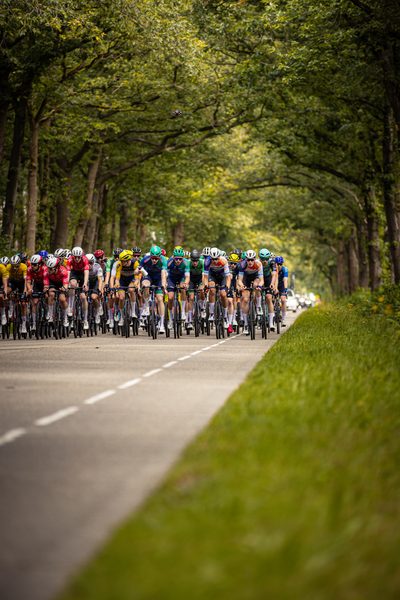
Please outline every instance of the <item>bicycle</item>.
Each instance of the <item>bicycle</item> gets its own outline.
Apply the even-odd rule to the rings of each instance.
[[[182,334],[182,326],[181,309],[181,305],[179,299],[179,295],[181,290],[181,286],[175,286],[173,290],[175,294],[173,304],[173,324],[174,338],[180,338]]]
[[[274,306],[274,321],[276,325],[276,330],[277,334],[280,334],[281,316],[281,310],[279,293],[275,295]]]
[[[193,325],[194,329],[195,337],[199,337],[201,329],[204,334],[204,320],[202,319],[200,307],[198,299],[198,291],[199,284],[196,283],[194,289],[193,312],[192,311],[193,319]]]
[[[268,312],[266,306],[266,299],[265,297],[267,293],[270,293],[270,288],[267,288],[263,287],[262,290],[262,302],[261,300],[262,313],[261,320],[262,336],[263,340],[268,338],[269,326]]]
[[[255,290],[252,286],[250,287],[242,287],[238,292],[241,297],[243,292],[248,291],[250,295],[249,301],[248,324],[249,332],[252,340],[256,339],[255,338],[255,329],[257,318],[255,306],[253,297]]]
[[[221,300],[220,295],[220,285],[215,285],[216,296],[215,300],[214,313],[214,323],[216,334],[216,339],[224,338],[225,336],[224,320],[223,313],[223,309]]]
[[[74,335],[75,338],[83,336],[83,330],[84,332],[83,323],[83,317],[82,302],[80,296],[84,288],[72,287],[68,289],[73,289],[75,294],[74,300],[72,321],[73,325]]]

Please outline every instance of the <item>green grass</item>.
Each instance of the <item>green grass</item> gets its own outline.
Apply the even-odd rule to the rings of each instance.
[[[212,600],[317,600],[396,599],[400,597],[400,354],[399,329],[384,319],[369,319],[365,322],[350,306],[308,310],[259,363],[242,386],[232,396],[207,429],[190,446],[161,489],[148,500],[144,507],[122,526],[91,563],[78,575],[61,598],[65,600],[134,600],[138,599],[171,600],[203,599]]]

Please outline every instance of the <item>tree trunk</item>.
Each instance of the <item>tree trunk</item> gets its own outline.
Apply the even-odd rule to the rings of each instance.
[[[9,105],[9,102],[6,100],[0,102],[0,175],[1,177],[2,165],[3,161],[6,155],[5,146],[5,137],[7,118],[7,113]],[[3,86],[0,87],[3,88]]]
[[[94,248],[95,237],[96,231],[96,224],[98,216],[99,203],[99,199],[102,193],[102,189],[98,190],[95,190],[93,194],[92,207],[92,214],[87,223],[84,238],[84,245],[87,252],[93,252]]]
[[[117,214],[115,210],[114,209],[113,216],[112,225],[111,229],[110,244],[110,255],[111,253],[115,247],[116,232],[116,228]]]
[[[365,197],[368,243],[368,258],[369,266],[370,286],[373,292],[382,284],[382,268],[380,256],[380,246],[378,226],[378,210],[375,195],[375,188],[370,188]]]
[[[359,263],[357,253],[357,246],[355,230],[353,228],[350,239],[348,243],[348,259],[349,261],[348,266],[349,290],[350,294],[354,293],[359,286]]]
[[[127,244],[128,240],[127,241],[128,225],[128,213],[127,204],[124,199],[119,205],[119,244],[120,248],[125,249],[127,248]]]
[[[70,216],[70,201],[72,181],[72,176],[73,170],[65,172],[65,171],[61,173],[62,179],[62,185],[56,205],[56,224],[53,244],[49,247],[53,251],[58,248],[64,248],[67,246],[67,242],[69,230]]]
[[[82,246],[86,226],[91,215],[93,199],[96,182],[96,178],[99,170],[103,148],[103,146],[100,146],[93,155],[88,170],[86,199],[85,206],[81,215],[74,238],[73,246]]]
[[[98,240],[97,245],[103,249],[108,246],[107,236],[108,226],[107,220],[108,208],[108,197],[109,187],[106,183],[102,188],[101,202],[101,206],[99,222],[98,227]]]
[[[58,248],[59,247],[64,247],[62,246],[57,246],[55,242],[56,241],[57,221],[57,205],[53,204],[52,204],[50,208],[50,213],[49,217],[50,223],[50,246],[51,251]]]
[[[184,242],[185,237],[184,226],[183,222],[178,222],[174,224],[173,229],[173,243],[174,247],[180,245]]]
[[[32,106],[28,105],[28,117],[30,130],[29,149],[28,184],[27,224],[26,243],[26,251],[31,254],[35,252],[38,195],[38,155],[39,133],[39,121],[35,119]]]
[[[338,294],[341,295],[347,294],[349,292],[348,285],[348,259],[345,244],[340,240],[337,255],[337,282]]]
[[[359,286],[363,288],[367,288],[369,283],[369,267],[367,250],[366,229],[366,223],[364,219],[358,219],[356,226],[357,230],[357,250],[359,262]]]
[[[399,191],[399,183],[396,179],[395,157],[398,163],[398,154],[394,152],[394,122],[391,109],[387,109],[385,114],[383,142],[383,189],[384,205],[388,230],[389,246],[395,281],[396,284],[400,283],[400,223],[396,205],[397,195]]]
[[[11,237],[13,231],[15,208],[16,204],[19,174],[24,137],[27,102],[27,96],[23,96],[15,102],[15,108],[14,127],[12,147],[10,158],[5,198],[5,204],[3,212],[2,236]]]

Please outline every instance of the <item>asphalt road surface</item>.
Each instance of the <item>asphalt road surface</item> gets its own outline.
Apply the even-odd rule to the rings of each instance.
[[[258,331],[256,341],[240,334],[218,342],[214,337],[187,335],[178,340],[161,337],[152,341],[144,331],[136,338],[125,339],[110,333],[91,338],[57,340],[0,340],[1,380],[0,427],[0,600],[49,600],[62,588],[69,576],[87,560],[118,524],[132,512],[160,483],[183,449],[205,425],[279,336],[271,334],[266,342]],[[295,320],[292,312],[287,319],[288,326]]]

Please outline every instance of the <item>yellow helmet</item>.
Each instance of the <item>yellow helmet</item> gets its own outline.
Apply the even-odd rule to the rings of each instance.
[[[119,255],[119,260],[124,261],[128,261],[132,259],[133,257],[133,252],[129,250],[123,250]]]
[[[175,247],[174,250],[174,251],[177,250],[183,250],[183,247],[179,245]]]
[[[240,261],[240,257],[235,253],[231,253],[228,257],[228,259],[230,262],[234,262],[238,263]]]

